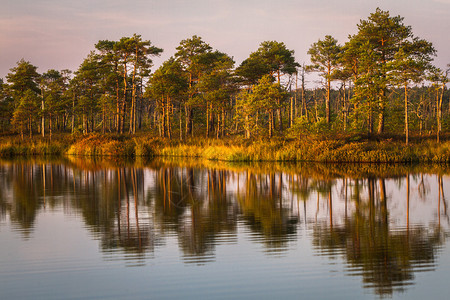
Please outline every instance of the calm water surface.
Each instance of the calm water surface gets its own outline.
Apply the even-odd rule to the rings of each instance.
[[[159,161],[131,164],[74,160],[63,161],[27,160],[25,161],[0,161],[0,299],[80,299],[110,298],[123,299],[281,299],[285,298],[320,299],[375,299],[384,298],[407,299],[448,299],[450,292],[450,224],[448,211],[450,187],[449,168],[444,166],[340,165],[282,165],[278,164],[236,165],[214,163]]]

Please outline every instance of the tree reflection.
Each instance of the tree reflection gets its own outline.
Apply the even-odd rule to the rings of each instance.
[[[107,252],[112,250],[119,249],[125,253],[134,255],[127,257],[134,259],[142,259],[148,254],[153,253],[157,239],[151,222],[141,222],[140,208],[142,199],[141,195],[143,188],[143,174],[142,170],[131,169],[127,168],[119,168],[109,174],[109,180],[112,184],[105,183],[106,188],[102,191],[103,195],[99,199],[108,199],[99,203],[101,205],[105,205],[104,210],[100,209],[98,219],[99,229],[103,250]],[[107,177],[102,179],[106,181]]]
[[[354,185],[353,194],[353,201],[355,205],[355,211],[346,219],[345,223],[337,227],[325,222],[318,223],[314,228],[313,242],[317,249],[332,256],[340,255],[344,256],[348,264],[348,271],[351,275],[362,276],[365,287],[373,288],[378,295],[390,295],[395,291],[403,290],[405,286],[413,284],[414,272],[434,270],[436,265],[436,254],[443,242],[443,236],[438,227],[429,230],[421,225],[410,228],[409,219],[409,175],[406,175],[406,228],[393,230],[389,229],[387,202],[384,179],[378,179],[378,193],[376,193],[375,179],[369,178],[365,183],[367,190],[366,198],[362,194],[362,184],[357,180]]]
[[[292,207],[286,205],[283,199],[283,193],[284,189],[282,173],[256,174],[248,171],[245,175],[245,192],[237,194],[237,200],[242,211],[242,216],[245,221],[247,226],[251,229],[252,233],[257,233],[254,236],[257,241],[261,241],[266,245],[268,252],[277,252],[286,250],[286,245],[289,240],[294,237],[297,230],[298,216],[292,211]]]
[[[347,274],[361,277],[364,285],[381,295],[389,295],[414,283],[415,272],[434,270],[438,252],[448,232],[449,220],[443,175],[449,172],[445,169],[431,169],[437,176],[433,177],[404,166],[394,170],[389,166],[365,166],[359,170],[357,166],[315,165],[236,165],[226,166],[216,162],[200,165],[196,161],[185,164],[155,161],[137,167],[128,163],[104,163],[74,159],[70,161],[54,162],[42,161],[4,162],[0,163],[0,223],[9,221],[24,238],[31,238],[39,212],[58,210],[81,218],[107,259],[121,259],[132,265],[145,264],[147,259],[155,256],[156,249],[167,244],[169,240],[176,242],[184,262],[202,264],[216,260],[216,246],[227,243],[237,243],[238,231],[253,242],[262,245],[264,253],[271,255],[288,253],[290,241],[296,241],[300,227],[311,233],[314,250],[328,259],[344,259]],[[428,224],[414,222],[416,210],[414,199],[419,199],[423,207],[432,206],[435,219]],[[401,200],[392,196],[392,188],[398,189]]]
[[[14,197],[14,201],[2,200],[2,211],[7,210],[12,223],[16,226],[17,230],[25,237],[29,237],[33,229],[37,214],[37,212],[43,205],[42,197],[43,191],[37,187],[41,185],[42,180],[42,176],[37,176],[37,174],[39,167],[32,163],[27,164],[2,166],[2,190],[7,193],[9,193]],[[2,193],[1,199],[6,198],[4,193]]]
[[[155,215],[162,232],[176,232],[179,240],[179,245],[183,252],[187,262],[201,263],[214,259],[214,252],[217,236],[221,234],[234,235],[236,231],[236,225],[237,207],[229,199],[227,195],[227,186],[228,172],[224,170],[201,170],[189,168],[160,167],[155,174],[155,187],[153,193],[149,194],[149,202],[155,202]]]
[[[442,200],[443,208],[443,212],[445,217],[447,221],[448,224],[449,222],[449,217],[447,209],[447,203],[445,197],[443,185],[443,179],[442,175],[438,175],[438,188],[439,192],[438,203],[438,208],[439,224],[440,227],[441,223],[441,198]]]

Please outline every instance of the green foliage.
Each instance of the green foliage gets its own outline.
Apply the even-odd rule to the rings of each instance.
[[[264,75],[258,82],[251,91],[241,91],[238,97],[237,104],[237,121],[242,124],[246,132],[246,137],[255,136],[267,136],[271,137],[273,133],[273,112],[280,107],[281,99],[285,98],[287,94],[282,88],[280,84],[273,82],[273,77],[269,75]],[[268,128],[267,132],[262,128]],[[266,134],[260,134],[264,132]]]
[[[39,88],[38,83],[40,76],[37,72],[37,67],[33,65],[29,62],[22,59],[17,63],[17,66],[11,69],[10,73],[6,75],[7,82],[9,83],[8,88],[11,97],[18,103],[23,96],[26,91],[30,90],[36,94],[40,92]]]
[[[283,74],[292,74],[296,73],[296,69],[300,66],[295,60],[293,50],[289,50],[283,42],[269,41],[263,41],[257,51],[251,53],[249,57],[241,63],[241,65],[237,68],[236,73],[240,78],[241,82],[247,85],[255,85],[263,76],[268,74],[272,75],[276,75],[278,79],[278,83],[280,83],[280,76]]]
[[[312,44],[308,52],[313,64],[306,69],[320,72],[327,85],[310,89],[304,89],[305,78],[302,71],[302,89],[297,88],[297,67],[293,50],[289,50],[283,42],[265,41],[236,69],[232,56],[214,49],[197,35],[181,41],[174,56],[165,62],[151,75],[152,58],[163,51],[136,34],[114,41],[100,40],[71,78],[70,71],[50,70],[39,76],[37,68],[24,60],[19,61],[7,76],[7,83],[0,82],[0,134],[11,134],[12,127],[16,132],[48,134],[48,129],[54,130],[56,134],[70,131],[74,134],[102,133],[106,138],[101,145],[87,145],[78,140],[71,152],[94,155],[149,156],[163,154],[206,156],[212,159],[248,160],[269,159],[318,159],[300,144],[298,152],[288,143],[278,150],[253,145],[256,139],[281,138],[335,141],[348,134],[362,135],[382,139],[392,135],[397,141],[403,133],[447,136],[449,125],[449,110],[448,72],[431,66],[431,58],[436,54],[432,44],[413,35],[411,27],[404,24],[402,18],[378,9],[357,24],[357,31],[342,48],[336,39],[328,35]],[[401,153],[396,149],[382,149],[387,152],[361,153],[356,149],[347,149],[360,160],[376,161],[397,160],[422,160],[420,153]],[[198,137],[213,137],[226,140],[230,135],[234,139],[232,145],[211,145],[209,141],[196,144]],[[324,156],[319,160],[348,159],[345,153],[336,150],[324,149],[331,156]],[[106,134],[114,132],[121,134],[129,133],[127,143],[120,137]],[[150,137],[150,141],[134,140],[145,133]],[[386,158],[390,151],[397,153],[394,158]],[[161,138],[155,143],[156,134]],[[181,145],[174,140],[185,141]]]
[[[19,103],[13,114],[13,117],[11,123],[21,135],[23,139],[23,133],[28,129],[30,137],[31,139],[32,131],[32,127],[33,123],[38,115],[37,116],[38,106],[38,102],[39,100],[36,94],[32,90],[27,90],[21,98]]]
[[[260,78],[266,74],[270,73],[269,66],[262,60],[257,57],[251,56],[243,61],[240,66],[236,70],[236,75],[238,76],[239,80],[242,84],[247,86],[251,86],[257,83]]]
[[[323,40],[319,40],[312,45],[308,51],[308,53],[311,57],[311,62],[313,63],[309,68],[310,70],[319,71],[323,77],[327,80],[331,80],[331,74],[336,67],[341,55],[341,47],[336,39],[327,34]]]
[[[291,138],[299,138],[305,135],[313,136],[316,135],[324,135],[329,133],[333,133],[330,127],[325,118],[321,118],[316,122],[311,122],[304,116],[295,119],[292,127],[287,131],[287,136]]]
[[[378,9],[366,20],[362,20],[358,26],[358,33],[352,36],[345,46],[342,61],[345,69],[350,70],[353,75],[355,87],[355,93],[352,99],[356,116],[360,116],[366,120],[366,126],[369,133],[373,132],[375,114],[378,114],[378,133],[384,132],[384,124],[386,116],[386,109],[388,101],[387,92],[389,85],[405,85],[410,81],[417,81],[421,79],[435,50],[429,42],[414,37],[410,26],[406,26],[403,22],[403,18],[399,16],[390,16],[389,12]]]
[[[13,98],[9,97],[6,91],[7,87],[7,85],[3,83],[3,79],[0,78],[0,128],[1,132],[4,132],[9,129],[10,125],[10,121],[12,117],[13,109]]]
[[[319,40],[311,46],[307,53],[311,56],[311,61],[314,65],[309,66],[309,69],[315,71],[319,71],[326,82],[327,89],[326,108],[326,122],[330,123],[331,119],[330,117],[331,113],[330,106],[330,94],[332,77],[333,73],[338,66],[338,62],[340,59],[342,48],[332,36],[328,35],[322,40]]]

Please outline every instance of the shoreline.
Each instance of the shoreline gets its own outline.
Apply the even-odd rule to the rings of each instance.
[[[315,139],[307,136],[301,139],[286,139],[278,138],[267,140],[259,140],[249,141],[236,138],[223,140],[209,139],[193,139],[181,142],[149,136],[136,136],[104,134],[93,134],[74,136],[67,133],[56,137],[51,141],[39,137],[29,140],[21,140],[16,137],[0,137],[0,157],[55,156],[73,156],[126,158],[153,157],[199,158],[213,161],[236,162],[308,162],[333,163],[450,163],[450,141],[437,142],[429,140],[424,140],[406,145],[402,142],[389,139],[378,141],[354,141],[342,139]]]

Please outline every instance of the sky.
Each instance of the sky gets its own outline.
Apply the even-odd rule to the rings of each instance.
[[[308,64],[309,60],[307,52],[312,43],[328,35],[332,35],[343,45],[348,39],[348,35],[357,33],[357,24],[375,11],[377,7],[390,12],[391,16],[399,15],[404,17],[404,24],[412,27],[414,35],[432,42],[437,50],[435,65],[444,68],[450,61],[450,0],[292,0],[126,0],[0,0],[0,78],[4,78],[16,64],[22,58],[38,67],[38,72],[43,73],[50,69],[68,69],[75,71],[99,40],[118,40],[122,37],[140,34],[144,40],[150,40],[153,45],[164,49],[162,55],[154,60],[153,71],[164,61],[173,55],[181,40],[197,35],[214,48],[233,57],[238,66],[251,52],[256,51],[260,43],[267,40],[273,40],[285,43],[288,49],[294,50],[297,62]]]

